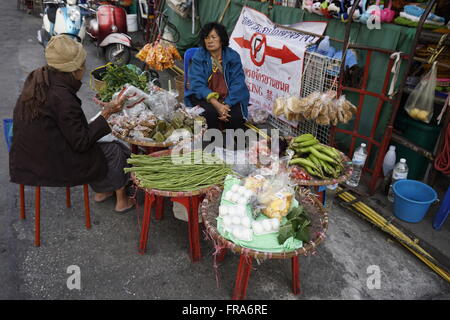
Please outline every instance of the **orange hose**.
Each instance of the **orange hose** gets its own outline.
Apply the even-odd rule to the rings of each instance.
[[[446,175],[450,175],[450,122],[447,126],[444,138],[444,143],[443,148],[441,152],[436,158],[434,164],[435,169],[441,172]]]

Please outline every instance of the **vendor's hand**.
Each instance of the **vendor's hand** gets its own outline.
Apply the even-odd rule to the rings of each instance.
[[[217,111],[219,115],[219,117],[218,119],[222,121],[228,122],[230,117],[231,117],[230,112],[231,111],[229,106],[224,104],[219,104],[216,108]]]
[[[107,119],[108,119],[111,114],[121,111],[123,107],[124,101],[125,103],[126,97],[124,96],[119,97],[121,98],[116,98],[108,103],[103,108],[101,113],[104,118]]]
[[[125,95],[121,95],[123,96],[117,97],[115,99],[108,103],[107,108],[112,112],[110,113],[115,113],[121,111],[123,107],[123,105],[127,97]]]

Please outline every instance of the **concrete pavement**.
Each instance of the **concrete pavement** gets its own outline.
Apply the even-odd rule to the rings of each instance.
[[[84,226],[84,213],[81,187],[72,188],[72,208],[65,208],[65,188],[43,188],[41,198],[41,248],[34,247],[34,190],[26,187],[27,220],[19,220],[18,186],[9,183],[8,152],[3,137],[0,146],[0,189],[0,299],[182,299],[217,300],[230,299],[239,258],[230,253],[220,267],[220,287],[217,287],[211,256],[213,249],[211,242],[201,239],[203,258],[199,263],[191,263],[188,254],[187,224],[173,217],[170,204],[166,203],[165,218],[161,221],[151,220],[148,251],[145,255],[138,255],[137,250],[142,212],[142,200],[138,210],[124,215],[115,215],[113,200],[98,205],[91,201],[92,229],[87,231]],[[386,236],[366,222],[336,205],[331,215],[326,241],[319,246],[317,256],[300,257],[302,294],[294,297],[290,289],[290,261],[270,260],[254,265],[247,294],[248,299],[286,300],[307,299],[434,299],[450,294],[450,285],[397,244],[387,240]],[[43,49],[36,41],[36,31],[41,25],[41,19],[17,10],[15,0],[0,1],[0,30],[0,82],[0,112],[1,118],[11,118],[15,102],[28,73],[45,63]],[[98,112],[98,108],[92,101],[93,93],[89,87],[89,79],[86,73],[79,95],[83,102],[83,109],[88,119]],[[73,265],[79,266],[81,273],[81,290],[69,290],[66,284],[70,274],[66,270]],[[88,51],[87,69],[91,70],[103,64],[102,59],[97,57],[96,47],[87,40],[85,44]],[[368,289],[367,280],[372,275],[369,266],[378,266],[381,273],[380,289]]]

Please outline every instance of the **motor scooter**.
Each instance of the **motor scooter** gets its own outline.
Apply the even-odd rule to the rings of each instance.
[[[63,34],[70,36],[82,43],[86,34],[85,20],[81,12],[80,8],[77,4],[77,0],[49,0],[43,2],[44,8],[44,13],[42,14],[43,20],[43,26],[38,32],[37,36],[38,42],[42,44],[45,47],[52,36]]]
[[[90,5],[82,6],[92,14],[87,18],[86,29],[87,34],[91,36],[96,42],[97,47],[104,49],[105,61],[120,65],[123,64],[128,64],[131,58],[131,50],[133,49],[131,37],[127,35],[127,30],[126,11],[122,8],[118,6],[110,4],[101,4],[97,9],[93,9]]]

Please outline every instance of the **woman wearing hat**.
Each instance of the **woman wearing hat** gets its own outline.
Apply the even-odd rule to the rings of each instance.
[[[121,110],[123,101],[114,100],[101,111],[101,115],[88,124],[81,106],[81,101],[76,94],[80,88],[85,69],[86,52],[81,44],[64,35],[52,37],[45,50],[47,65],[33,71],[27,78],[14,110],[13,123],[13,140],[10,153],[10,182],[32,186],[62,187],[89,184],[95,192],[95,201],[101,202],[115,193],[117,197],[115,211],[124,212],[133,207],[134,203],[126,194],[125,187],[128,181],[128,176],[124,174],[123,169],[126,165],[126,161],[130,151],[120,143],[97,143],[99,139],[111,132],[107,120],[110,115]]]

